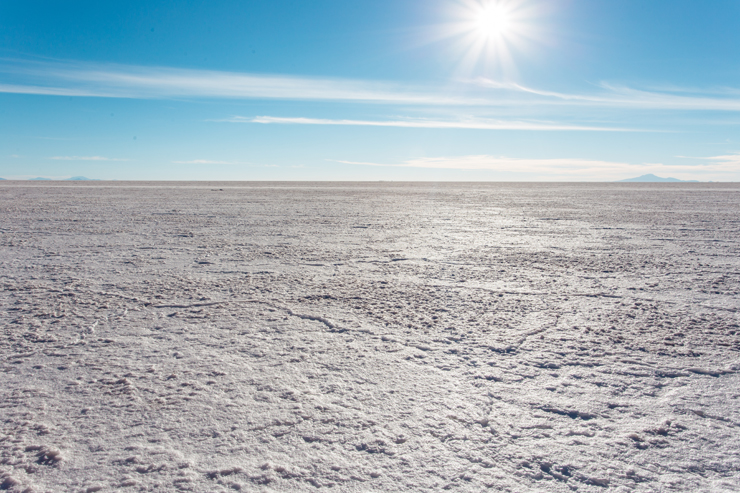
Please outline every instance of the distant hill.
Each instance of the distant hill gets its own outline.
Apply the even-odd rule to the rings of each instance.
[[[665,178],[659,177],[653,174],[646,174],[641,176],[629,179],[619,180],[619,182],[698,182],[698,180],[682,180],[670,177]]]
[[[30,178],[29,180],[45,180],[43,181],[50,180],[48,181],[52,180],[50,178],[42,177],[38,177],[34,178]]]
[[[7,179],[0,177],[0,180],[4,180],[3,181]]]

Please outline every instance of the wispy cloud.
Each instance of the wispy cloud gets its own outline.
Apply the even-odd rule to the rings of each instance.
[[[651,173],[661,176],[674,176],[681,179],[730,180],[740,178],[740,159],[713,164],[691,165],[670,165],[659,163],[644,163],[640,164],[586,159],[544,159],[512,158],[503,156],[481,155],[469,155],[452,157],[428,157],[413,159],[397,163],[384,163],[345,161],[337,161],[345,164],[378,166],[460,170],[481,170],[494,171],[530,180],[591,181],[612,181]]]
[[[48,158],[52,160],[73,161],[129,161],[128,159],[112,158],[105,157],[101,156],[56,156]]]
[[[428,88],[413,87],[386,82],[340,79],[315,78],[156,67],[68,62],[34,62],[11,60],[0,60],[0,73],[8,74],[21,81],[0,84],[0,92],[47,95],[134,98],[220,98],[243,99],[263,98],[272,99],[374,102],[411,104],[464,105],[486,103],[482,100],[446,95]]]
[[[207,164],[224,165],[228,165],[245,164],[245,163],[230,161],[206,160],[200,159],[195,160],[183,161],[172,161],[173,164]]]
[[[600,92],[589,94],[585,93],[579,94],[566,93],[544,90],[528,87],[520,84],[480,78],[472,82],[480,86],[493,89],[537,96],[542,98],[538,103],[542,104],[558,102],[571,105],[652,109],[689,110],[740,111],[740,101],[737,97],[738,91],[729,89],[700,91],[696,89],[679,90],[680,88],[673,87],[662,92],[641,90],[620,85],[603,82],[599,84]],[[676,95],[684,93],[692,95]]]
[[[67,96],[80,97],[102,97],[115,98],[136,97],[132,94],[127,95],[120,91],[112,91],[99,88],[82,89],[71,87],[63,87],[43,86],[24,84],[0,84],[0,93],[28,94],[35,95]]]
[[[152,99],[201,98],[310,100],[434,106],[519,107],[553,106],[606,107],[641,109],[740,111],[740,90],[731,88],[682,90],[670,85],[664,89],[642,90],[611,83],[602,83],[589,92],[567,93],[535,88],[521,84],[481,78],[444,86],[418,85],[378,81],[274,75],[111,64],[100,64],[64,61],[36,61],[0,59],[0,92],[46,95]]]
[[[732,154],[728,155],[724,155],[700,158],[705,160],[716,161],[721,165],[726,166],[731,168],[733,167],[740,168],[740,154]]]
[[[413,128],[443,129],[511,130],[564,131],[636,131],[631,129],[562,124],[554,122],[528,121],[512,121],[485,119],[473,119],[450,121],[422,119],[412,119],[377,121],[369,120],[327,119],[296,117],[284,117],[262,116],[250,117],[234,116],[234,117],[218,121],[237,123],[284,124],[365,126]]]
[[[730,154],[724,155],[703,157],[681,156],[675,156],[678,158],[697,161],[701,164],[696,165],[702,169],[717,171],[724,171],[730,173],[740,173],[740,154]],[[740,181],[740,175],[735,177],[734,181]]]

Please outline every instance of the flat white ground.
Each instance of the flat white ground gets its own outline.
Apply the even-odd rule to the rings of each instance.
[[[0,188],[0,489],[31,492],[164,491],[421,491],[732,491],[740,490],[740,184],[510,184],[50,183],[6,182]]]

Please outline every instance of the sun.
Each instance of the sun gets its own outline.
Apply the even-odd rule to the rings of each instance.
[[[505,37],[512,27],[512,21],[511,12],[502,5],[497,3],[490,3],[481,6],[476,14],[473,22],[476,31],[478,35],[485,39],[493,37]]]
[[[457,72],[463,77],[477,76],[494,77],[510,77],[516,74],[515,58],[526,49],[537,36],[536,19],[541,15],[543,2],[551,0],[451,0],[449,15],[450,21],[443,26],[440,36],[452,39],[451,46],[459,58]]]
[[[515,79],[518,75],[518,61],[548,41],[548,28],[550,14],[557,11],[556,0],[440,0],[441,7],[439,13],[440,23],[430,25],[421,44],[438,44],[443,48],[444,60],[453,63],[455,79],[474,80],[480,77],[491,79]]]

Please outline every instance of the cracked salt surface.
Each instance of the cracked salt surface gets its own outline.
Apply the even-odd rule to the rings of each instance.
[[[11,492],[180,491],[384,491],[434,490],[473,491],[736,491],[740,489],[740,327],[738,318],[740,186],[733,184],[522,184],[48,183],[7,182],[0,185],[0,317],[4,337],[0,341],[0,488]]]

